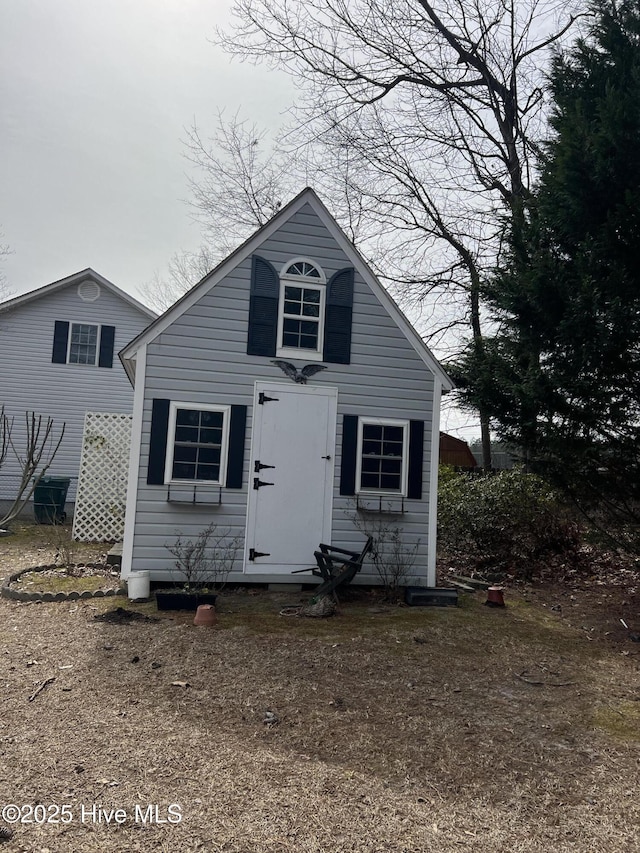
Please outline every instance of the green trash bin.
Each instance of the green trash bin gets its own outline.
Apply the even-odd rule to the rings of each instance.
[[[36,486],[34,492],[34,515],[37,523],[50,525],[63,523],[66,519],[65,504],[71,478],[55,477],[42,477]]]

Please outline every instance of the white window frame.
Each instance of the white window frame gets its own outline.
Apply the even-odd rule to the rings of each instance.
[[[358,417],[358,429],[356,457],[356,494],[363,495],[406,497],[408,490],[408,462],[410,427],[410,420],[367,417]],[[402,462],[400,491],[392,490],[365,488],[361,488],[363,436],[364,425],[398,426],[403,428]]]
[[[81,321],[69,321],[69,328],[67,344],[67,348],[66,363],[81,367],[94,367],[99,365],[101,337],[102,326],[99,324]],[[73,326],[89,326],[97,329],[96,343],[96,350],[94,362],[80,362],[70,361],[73,333]]]
[[[278,308],[277,346],[276,353],[277,357],[285,357],[303,359],[310,361],[321,361],[323,356],[325,311],[326,301],[326,276],[317,262],[305,257],[291,258],[284,264],[280,273],[280,286]],[[284,294],[287,286],[299,287],[308,290],[317,290],[320,294],[317,346],[315,350],[305,348],[287,347],[282,345],[284,320],[285,320],[284,306],[285,302]],[[319,277],[287,274],[287,270],[294,264],[303,262],[312,265],[319,273]],[[295,319],[305,319],[296,315]],[[316,318],[307,318],[315,321]]]
[[[167,437],[167,445],[165,461],[165,475],[164,480],[165,484],[212,485],[222,486],[226,483],[229,443],[231,405],[212,405],[200,403],[189,403],[172,401],[170,404]],[[220,465],[219,476],[217,480],[211,480],[172,478],[175,444],[175,438],[177,414],[178,409],[184,409],[202,411],[221,412],[223,416],[222,434],[220,454]]]

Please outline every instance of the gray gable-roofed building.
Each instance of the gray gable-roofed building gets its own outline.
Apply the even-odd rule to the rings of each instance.
[[[245,548],[229,580],[274,582],[292,580],[292,573],[313,565],[313,553],[321,541],[360,551],[364,539],[353,518],[394,518],[408,547],[418,546],[412,582],[435,584],[435,541],[440,392],[451,389],[451,381],[313,191],[308,187],[119,354],[135,388],[133,432],[122,569],[125,578],[133,571],[149,570],[152,580],[172,580],[173,560],[167,549],[177,532],[190,539],[211,523],[242,538]],[[366,564],[358,580],[377,583],[371,565]]]
[[[73,502],[81,452],[84,419],[86,411],[132,413],[133,392],[117,355],[118,351],[152,321],[157,315],[93,270],[87,269],[0,304],[0,362],[2,366],[0,385],[0,400],[8,417],[13,420],[12,439],[17,449],[24,453],[25,413],[29,411],[53,420],[56,437],[64,423],[65,431],[61,446],[47,475],[71,477],[69,499]],[[20,472],[14,454],[10,449],[0,472],[0,500],[14,499]]]

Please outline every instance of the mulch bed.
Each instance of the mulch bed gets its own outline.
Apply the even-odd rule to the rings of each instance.
[[[118,606],[115,610],[110,610],[99,614],[95,614],[94,618],[95,620],[111,624],[130,624],[134,622],[155,622],[159,621],[157,617],[152,617],[134,610],[126,609]]]
[[[638,850],[640,759],[640,645],[612,632],[623,611],[635,629],[638,615],[636,593],[623,605],[623,589],[579,580],[584,587],[506,587],[504,610],[484,607],[485,592],[462,597],[458,608],[412,608],[390,605],[365,589],[345,595],[337,615],[325,620],[280,617],[284,608],[302,606],[304,595],[231,591],[220,596],[216,627],[194,628],[193,614],[157,613],[152,603],[120,608],[139,616],[123,617],[106,598],[46,605],[0,600],[0,788],[7,803],[69,806],[70,821],[12,824],[15,835],[2,847],[15,853],[170,851],[225,853],[379,853],[469,852],[474,853],[588,853]],[[5,567],[14,559],[5,540],[0,546]],[[113,809],[123,809],[123,823],[115,822]]]

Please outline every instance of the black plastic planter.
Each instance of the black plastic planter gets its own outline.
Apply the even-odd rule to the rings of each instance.
[[[172,590],[158,590],[155,592],[158,610],[169,611],[167,610],[196,612],[198,606],[204,604],[215,605],[217,594],[200,592],[194,593]]]
[[[458,590],[449,588],[417,587],[407,587],[405,590],[405,603],[410,606],[456,606],[458,603]]]

